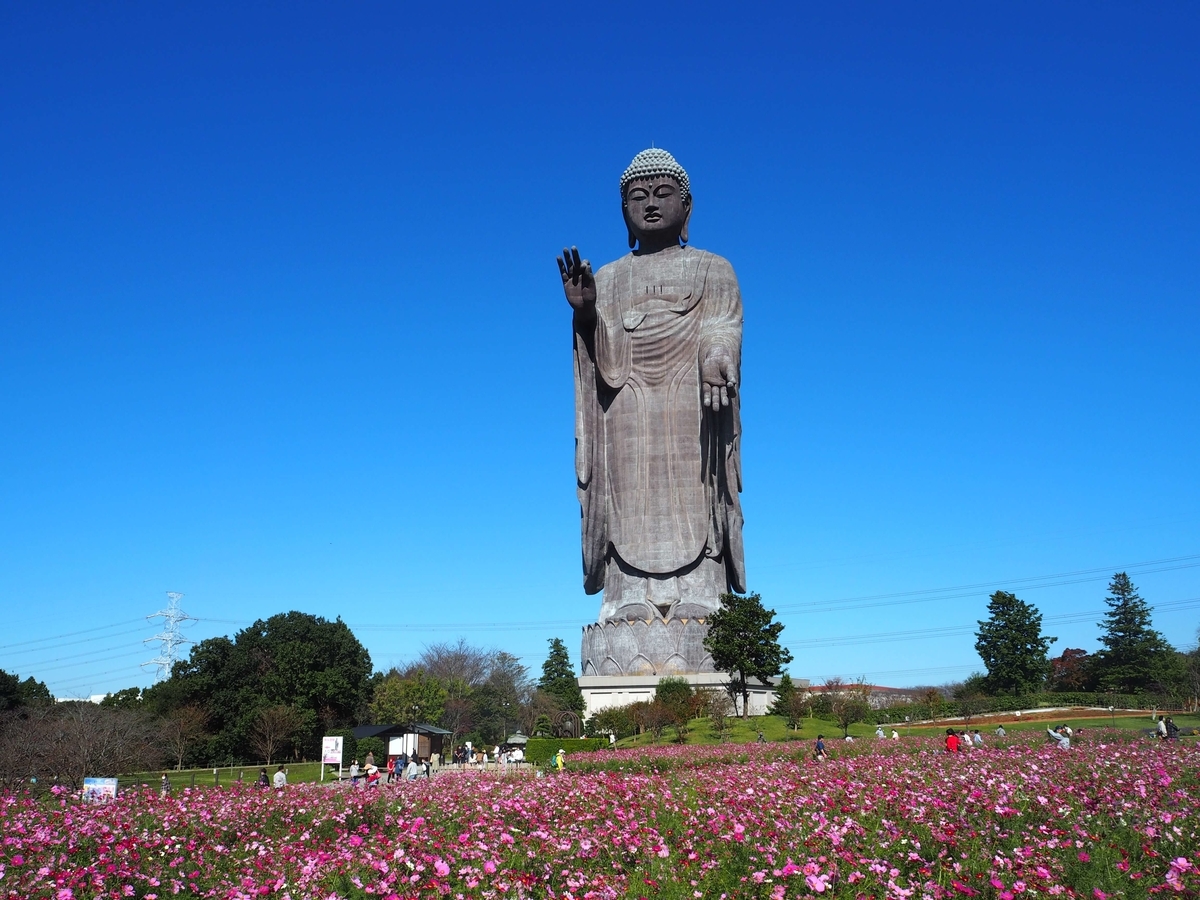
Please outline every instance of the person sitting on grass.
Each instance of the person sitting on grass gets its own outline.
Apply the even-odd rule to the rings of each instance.
[[[959,739],[957,734],[951,727],[946,729],[945,748],[947,752],[955,753],[959,752]]]

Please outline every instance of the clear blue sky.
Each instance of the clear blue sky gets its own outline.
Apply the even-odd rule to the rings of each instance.
[[[430,641],[466,639],[512,651],[538,671],[550,636],[563,636],[577,665],[580,628],[596,616],[600,599],[583,595],[574,479],[570,323],[553,256],[572,242],[598,265],[626,252],[616,181],[632,155],[654,142],[688,168],[696,200],[691,243],[731,259],[744,295],[744,500],[749,587],[779,611],[798,677],[861,676],[882,684],[944,683],[980,668],[971,632],[992,589],[1009,589],[1040,607],[1058,644],[1094,650],[1108,576],[1126,566],[1170,642],[1193,646],[1200,617],[1200,496],[1197,340],[1200,336],[1200,6],[1166,3],[1006,4],[666,4],[8,4],[0,9],[0,516],[0,667],[45,680],[59,697],[150,684],[147,615],[181,590],[194,639],[230,633],[256,619],[293,608],[350,622],[380,669],[406,662]]]

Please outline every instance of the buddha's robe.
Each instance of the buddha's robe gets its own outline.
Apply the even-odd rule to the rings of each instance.
[[[575,314],[576,470],[581,505],[584,582],[588,594],[605,589],[606,571],[618,564],[622,573],[664,580],[710,561],[724,567],[723,590],[745,591],[742,540],[739,401],[742,306],[735,273],[725,258],[683,246],[645,255],[632,253],[600,269],[595,275],[597,295],[595,317]],[[702,406],[701,365],[711,347],[725,347],[739,388],[718,413]],[[613,610],[621,601],[606,594],[604,608]],[[713,610],[720,604],[715,595],[704,604]]]

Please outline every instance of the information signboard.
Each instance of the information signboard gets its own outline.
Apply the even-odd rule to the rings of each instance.
[[[91,778],[85,777],[84,781],[83,798],[86,802],[93,802],[102,803],[115,799],[118,787],[118,780],[114,778]]]
[[[341,766],[343,759],[343,746],[344,738],[341,736],[323,736],[322,753],[322,763]]]

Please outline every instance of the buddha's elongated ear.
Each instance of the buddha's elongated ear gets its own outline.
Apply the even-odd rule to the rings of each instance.
[[[693,207],[692,197],[689,192],[688,198],[685,204],[686,208],[685,218],[681,229],[680,236],[681,243],[685,246],[688,242],[688,228]]]
[[[631,250],[636,249],[638,242],[631,225],[627,207],[623,200],[622,207],[622,212],[625,223],[627,227],[628,241],[628,245]]]

